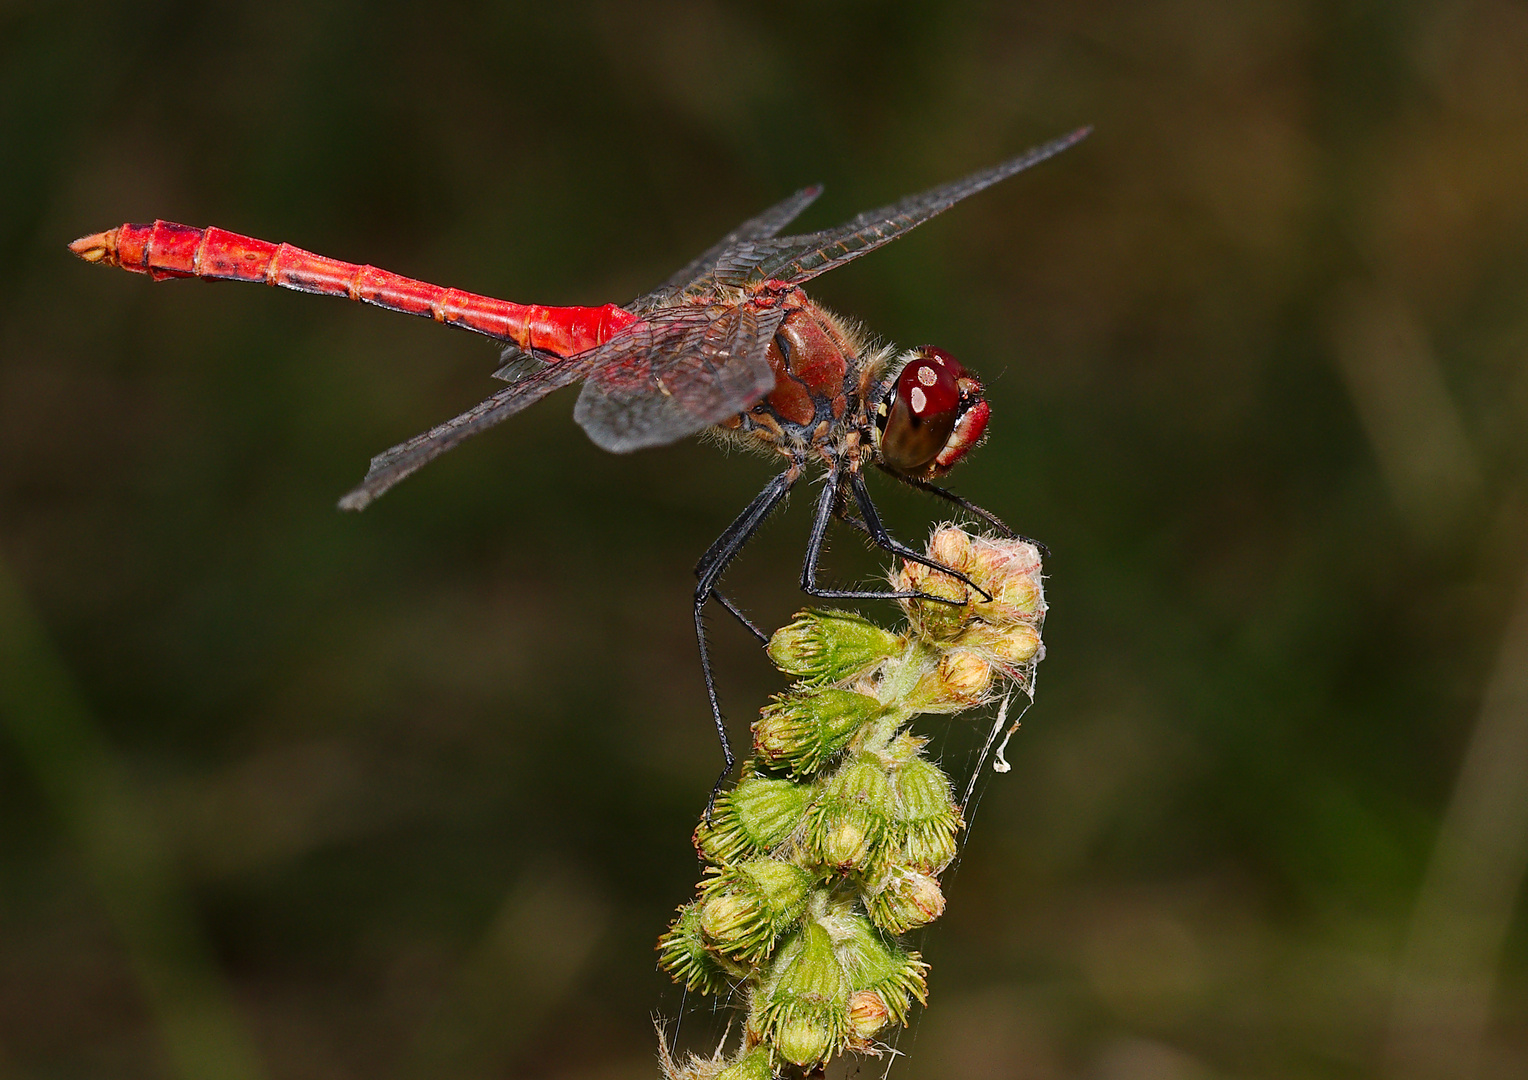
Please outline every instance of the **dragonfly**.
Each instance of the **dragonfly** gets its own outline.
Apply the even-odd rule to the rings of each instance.
[[[899,351],[805,296],[803,283],[879,248],[968,197],[1070,148],[1091,133],[1086,126],[974,174],[858,215],[836,228],[781,237],[780,232],[822,193],[821,185],[807,186],[736,228],[653,290],[626,304],[594,307],[524,305],[441,286],[210,227],[197,228],[166,221],[124,225],[75,240],[69,248],[84,260],[166,279],[189,277],[256,282],[310,293],[339,296],[476,332],[503,343],[496,377],[509,383],[476,406],[374,457],[362,482],[339,501],[340,508],[358,511],[436,457],[567,385],[582,383],[573,418],[599,447],[617,454],[670,443],[709,430],[725,442],[783,459],[783,467],[702,555],[695,568],[693,614],[705,688],[726,764],[711,798],[735,766],[711,661],[704,611],[713,599],[765,644],[769,636],[717,588],[723,572],[811,467],[824,470],[800,576],[800,588],[815,599],[917,599],[954,603],[946,597],[888,589],[834,588],[819,583],[819,564],[830,523],[842,520],[890,554],[946,573],[986,597],[966,576],[900,543],[885,528],[864,477],[871,468],[977,516],[1010,537],[1017,535],[993,514],[936,483],[984,439],[991,411],[979,378],[948,352],[930,345]]]

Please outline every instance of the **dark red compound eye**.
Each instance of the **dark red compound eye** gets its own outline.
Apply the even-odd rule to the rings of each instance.
[[[965,374],[963,367],[948,353],[932,347],[922,347],[903,369],[887,407],[880,447],[882,458],[889,467],[902,472],[913,472],[931,464],[944,448],[956,426],[961,404],[959,381]]]

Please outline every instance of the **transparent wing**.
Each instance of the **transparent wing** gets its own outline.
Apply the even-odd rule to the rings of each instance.
[[[745,305],[680,306],[656,312],[652,318],[578,358],[588,357],[592,368],[575,408],[574,417],[596,444],[611,452],[624,452],[672,442],[707,428],[752,406],[769,392],[775,380],[765,354],[784,312]]]
[[[718,259],[735,246],[743,242],[767,239],[773,237],[817,198],[823,189],[821,184],[804,188],[755,217],[744,222],[653,290],[627,306],[631,311],[646,312],[655,309],[682,292],[693,292],[713,283],[712,272]]]
[[[739,242],[773,237],[817,198],[823,190],[822,185],[813,185],[802,189],[753,218],[744,222],[653,290],[624,306],[639,315],[656,311],[684,292],[702,292],[715,286],[713,273],[716,260]],[[492,373],[494,377],[513,383],[559,358],[511,344],[502,349],[499,368]]]
[[[549,354],[544,354],[537,350],[527,350],[510,343],[501,350],[499,367],[492,372],[492,377],[512,384],[550,364],[558,362],[563,358]]]
[[[586,353],[531,373],[463,413],[374,457],[362,483],[342,498],[339,505],[342,509],[360,510],[397,483],[457,444],[525,409],[555,390],[586,377],[589,370]]]
[[[821,186],[807,187],[742,225],[628,309],[653,313],[652,317],[582,355],[565,359],[511,345],[504,349],[495,376],[511,383],[473,408],[374,457],[363,482],[340,500],[340,507],[358,511],[413,472],[466,439],[510,417],[562,386],[588,378],[574,416],[598,446],[618,453],[679,440],[749,408],[772,388],[775,380],[764,355],[783,313],[743,307],[687,305],[660,311],[664,299],[705,277],[718,254],[742,239],[771,237],[819,195]]]
[[[1082,128],[995,166],[890,205],[861,214],[839,227],[814,233],[785,237],[742,240],[718,257],[713,275],[718,284],[739,287],[774,279],[795,285],[865,254],[902,235],[965,198],[1063,151],[1087,136],[1092,128]]]

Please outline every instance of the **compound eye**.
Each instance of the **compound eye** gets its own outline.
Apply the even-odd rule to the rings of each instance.
[[[880,445],[881,457],[890,468],[903,472],[913,472],[930,464],[945,446],[955,427],[959,414],[961,398],[958,382],[965,370],[948,354],[936,348],[920,349],[901,372],[888,405]]]

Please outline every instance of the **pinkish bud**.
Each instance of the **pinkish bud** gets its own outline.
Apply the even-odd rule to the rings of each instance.
[[[953,526],[945,526],[936,530],[931,537],[927,550],[929,557],[947,567],[964,572],[972,552],[972,544],[970,535],[960,528]]]
[[[851,1033],[860,1041],[867,1042],[890,1022],[891,1017],[885,1001],[878,992],[861,990],[851,995],[849,1005],[849,1024]]]
[[[989,663],[974,653],[963,651],[953,651],[945,655],[939,662],[938,674],[951,700],[965,705],[981,702],[992,682],[992,669]]]

